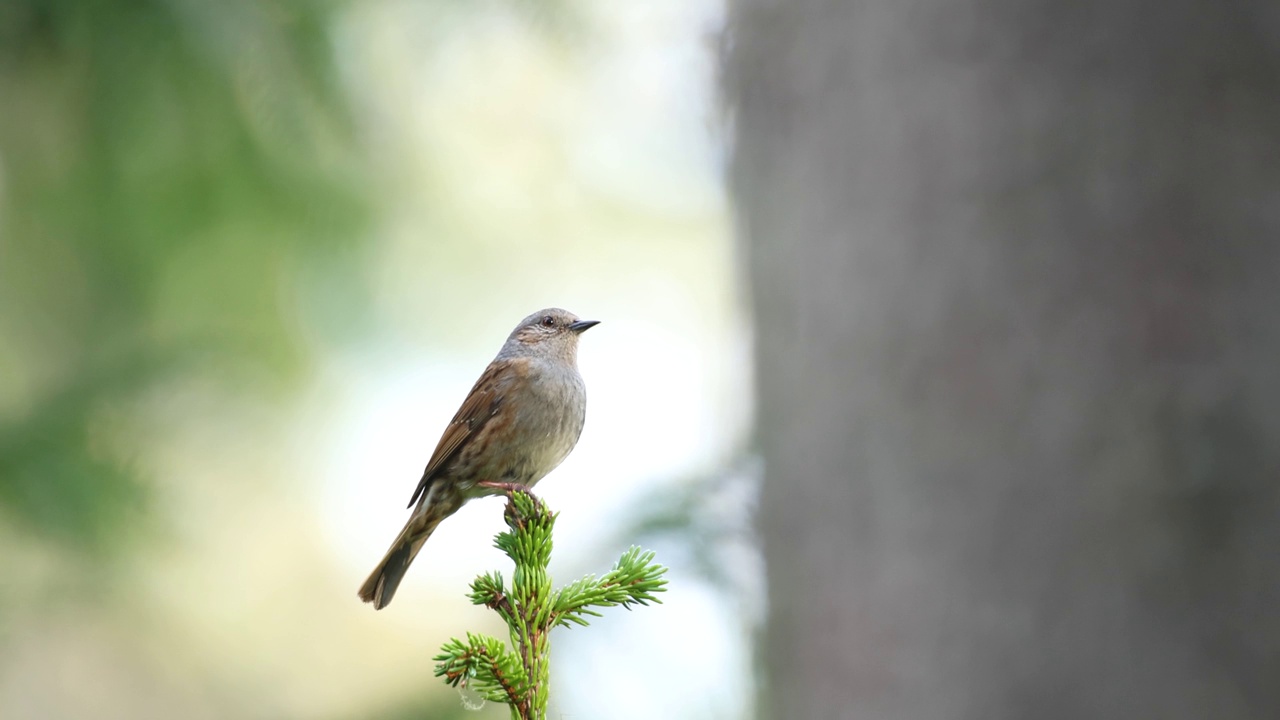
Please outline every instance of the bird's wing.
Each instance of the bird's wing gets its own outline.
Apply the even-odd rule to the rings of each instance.
[[[428,463],[408,505],[412,507],[427,489],[439,470],[461,450],[470,439],[475,437],[489,420],[497,413],[503,399],[505,386],[509,383],[512,371],[518,372],[524,369],[513,367],[518,361],[505,360],[492,362],[477,381],[461,406],[443,433]]]

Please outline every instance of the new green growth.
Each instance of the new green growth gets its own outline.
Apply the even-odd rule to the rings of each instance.
[[[546,720],[549,685],[549,631],[556,626],[588,625],[587,616],[600,616],[599,608],[660,603],[654,593],[664,592],[666,568],[653,562],[654,553],[630,547],[604,577],[588,576],[554,591],[547,571],[552,549],[552,532],[557,515],[527,491],[510,492],[504,516],[508,530],[496,536],[494,544],[516,564],[510,588],[498,572],[483,574],[472,583],[471,602],[494,609],[509,627],[511,646],[493,637],[468,633],[465,641],[455,638],[443,645],[434,673],[453,687],[464,686],[489,701],[507,703],[515,720]]]

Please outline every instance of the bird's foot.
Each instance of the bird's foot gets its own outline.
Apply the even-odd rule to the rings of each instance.
[[[515,493],[522,493],[532,500],[535,508],[543,508],[541,500],[531,492],[531,487],[518,483],[487,481],[480,481],[475,486],[483,487],[500,491],[507,496],[507,503],[504,512],[509,524],[513,522],[523,525],[523,523],[514,501]]]
[[[517,483],[489,481],[481,481],[476,483],[476,487],[483,487],[498,490],[505,494],[512,494],[517,492],[521,492],[532,495],[530,486]]]

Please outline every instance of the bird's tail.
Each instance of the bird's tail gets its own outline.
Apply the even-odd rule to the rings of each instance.
[[[378,611],[390,603],[399,585],[409,566],[439,523],[442,518],[433,518],[428,517],[424,525],[419,518],[412,518],[394,541],[384,557],[361,587],[358,596],[365,602],[371,602]]]

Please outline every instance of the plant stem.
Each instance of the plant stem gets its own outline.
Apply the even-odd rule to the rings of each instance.
[[[652,562],[654,555],[632,547],[602,580],[589,575],[559,590],[553,590],[548,570],[552,548],[552,532],[556,517],[539,499],[522,486],[492,484],[508,495],[504,518],[509,530],[496,536],[495,543],[516,565],[509,587],[498,573],[482,575],[472,584],[472,602],[496,610],[508,626],[511,644],[508,650],[499,639],[468,633],[466,642],[454,638],[437,657],[436,674],[455,687],[474,682],[483,697],[509,705],[512,720],[546,720],[549,701],[549,642],[551,629],[557,625],[587,625],[584,616],[600,614],[592,609],[659,602],[653,593],[664,592],[666,569]]]

